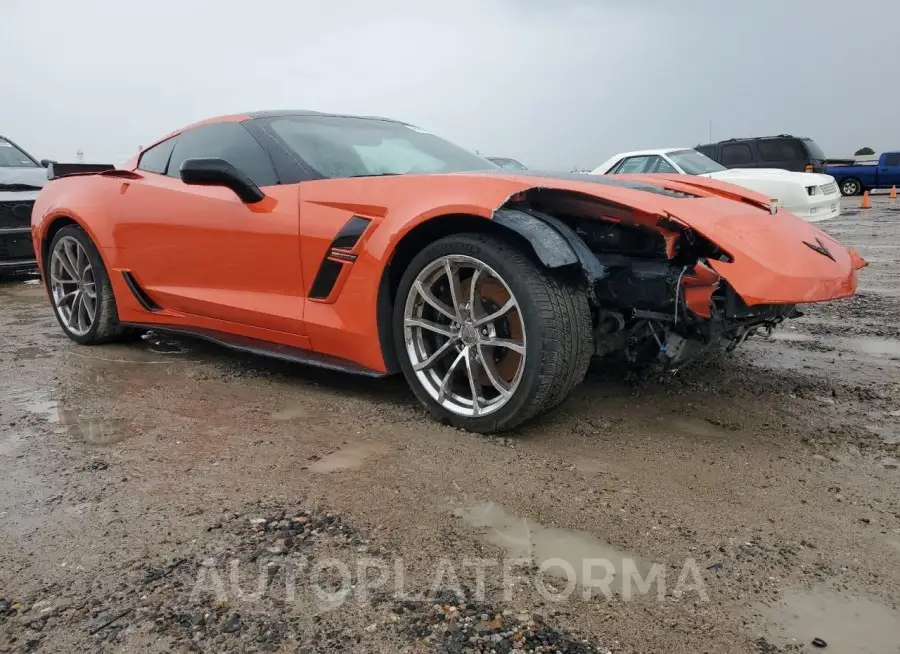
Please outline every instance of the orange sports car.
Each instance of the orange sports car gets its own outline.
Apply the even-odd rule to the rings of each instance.
[[[599,176],[511,172],[414,126],[393,120],[295,111],[225,116],[196,124],[170,134],[121,167],[56,163],[33,209],[33,239],[49,298],[64,333],[86,346],[111,341],[138,327],[168,330],[205,338],[238,349],[376,377],[402,372],[416,395],[436,417],[468,430],[487,432],[508,429],[560,403],[585,376],[591,358],[616,355],[632,362],[658,361],[675,367],[711,344],[734,344],[799,314],[795,306],[853,295],[864,260],[820,230],[744,188],[702,178],[672,175]]]

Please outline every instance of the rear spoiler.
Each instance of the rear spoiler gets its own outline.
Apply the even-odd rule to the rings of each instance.
[[[47,175],[48,179],[52,180],[67,176],[76,175],[101,173],[116,169],[115,165],[101,164],[63,163],[50,163],[48,166]]]

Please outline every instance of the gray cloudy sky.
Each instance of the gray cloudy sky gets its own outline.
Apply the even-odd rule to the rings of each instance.
[[[830,156],[845,155],[864,145],[880,150],[900,148],[900,0],[769,0],[445,0],[152,0],[0,0],[0,131],[39,157],[72,160],[80,147],[88,160],[117,162],[169,130],[212,115],[260,109],[291,108],[383,115],[409,121],[482,153],[513,156],[536,168],[593,167],[620,150],[689,145],[707,141],[711,118],[714,139],[787,132],[814,137]]]

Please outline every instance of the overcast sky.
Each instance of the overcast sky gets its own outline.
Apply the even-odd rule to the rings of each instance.
[[[831,157],[851,154],[856,148],[900,149],[900,1],[768,0],[741,2],[706,0],[243,0],[0,0],[0,132],[38,156],[72,161],[80,147],[88,161],[119,162],[143,145],[186,123],[214,115],[260,109],[296,108],[387,116],[411,122],[484,154],[514,156],[533,168],[593,168],[615,152],[650,147],[691,146],[708,140],[711,121],[713,139],[789,132],[814,138]]]

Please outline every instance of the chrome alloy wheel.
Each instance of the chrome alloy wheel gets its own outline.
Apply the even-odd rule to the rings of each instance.
[[[842,184],[842,189],[843,195],[847,196],[851,196],[856,195],[859,191],[859,184],[855,180],[849,179],[851,180],[845,180]]]
[[[404,314],[404,340],[408,356],[418,380],[431,397],[446,410],[462,416],[480,417],[497,411],[512,398],[521,380],[526,360],[524,321],[519,304],[507,284],[489,265],[473,257],[453,254],[436,258],[418,274],[407,295]]]
[[[74,237],[66,236],[57,241],[50,256],[50,285],[54,307],[61,320],[69,331],[76,336],[84,336],[91,329],[96,315],[97,305],[97,293],[92,265],[82,245]]]

